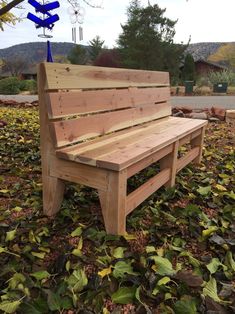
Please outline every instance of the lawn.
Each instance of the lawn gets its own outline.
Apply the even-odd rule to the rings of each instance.
[[[0,272],[0,310],[4,313],[38,314],[55,313],[79,314],[100,313],[170,313],[183,314],[206,313],[235,313],[235,145],[234,130],[224,123],[210,123],[206,135],[203,162],[198,166],[188,166],[178,175],[175,189],[162,188],[135,210],[127,219],[127,235],[119,237],[106,234],[96,191],[83,186],[68,184],[61,211],[53,220],[42,215],[42,190],[40,170],[39,135],[38,115],[37,108],[0,107]],[[131,188],[150,175],[154,169],[150,167],[139,175],[134,177],[130,183]]]

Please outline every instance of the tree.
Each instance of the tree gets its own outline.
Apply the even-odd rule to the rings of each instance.
[[[187,80],[194,81],[195,79],[195,65],[193,56],[191,54],[187,54],[185,57],[183,70],[182,73],[182,78],[183,80]]]
[[[89,42],[90,46],[89,53],[90,53],[90,57],[91,61],[95,61],[98,56],[101,52],[103,47],[104,41],[105,40],[101,40],[100,36],[97,35],[95,38],[90,41]]]
[[[120,56],[117,50],[115,49],[110,49],[112,50],[105,49],[107,50],[102,51],[94,62],[94,65],[98,66],[109,67],[114,67],[116,68],[121,66],[120,57]]]
[[[28,64],[27,60],[20,57],[14,57],[10,58],[7,58],[3,59],[2,71],[5,72],[9,71],[10,72],[12,76],[16,76],[16,77],[20,75],[24,69],[28,66]]]
[[[86,64],[88,60],[88,56],[87,51],[82,45],[78,45],[74,46],[67,57],[68,60],[73,64],[78,64],[82,65]]]
[[[231,69],[234,69],[235,67],[235,44],[233,43],[228,43],[220,46],[218,50],[213,54],[209,56],[208,61],[224,63]]]
[[[8,4],[6,0],[0,0],[0,30],[4,30],[3,26],[4,24],[8,24],[15,25],[16,23],[16,22],[20,21],[20,18],[16,17],[13,13],[9,12],[9,11],[11,7],[9,6],[8,8]],[[19,0],[11,1],[14,2],[14,6],[13,7],[18,5],[21,1]]]
[[[185,48],[181,45],[174,45],[173,40],[175,33],[174,27],[177,22],[164,17],[165,9],[161,9],[157,4],[153,5],[148,4],[145,8],[140,5],[140,1],[136,0],[132,0],[128,9],[127,12],[128,19],[126,24],[122,25],[122,32],[119,37],[118,42],[118,46],[121,54],[123,66],[129,68],[153,70],[169,70],[173,76],[173,74],[178,71],[179,63]]]

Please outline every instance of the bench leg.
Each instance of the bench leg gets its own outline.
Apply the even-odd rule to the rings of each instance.
[[[64,184],[63,180],[59,179],[55,177],[45,176],[43,176],[43,211],[45,215],[50,216],[54,216],[60,209],[62,201],[63,201],[65,184]]]
[[[110,171],[108,177],[108,187],[107,191],[103,191],[99,190],[99,195],[106,231],[107,233],[112,234],[120,235],[125,234],[126,230],[126,204],[127,182],[127,174],[125,170],[118,172]]]
[[[199,154],[193,161],[194,164],[199,164],[201,163],[202,155],[203,145],[205,132],[205,128],[204,126],[201,130],[201,134],[193,139],[191,140],[190,145],[191,143],[191,148],[198,147],[199,147]]]
[[[177,170],[177,160],[179,144],[179,141],[176,141],[173,145],[173,151],[169,154],[164,157],[160,160],[160,170],[165,170],[163,169],[169,168],[171,169],[170,178],[170,180],[164,185],[167,187],[172,187],[175,185],[175,181]]]

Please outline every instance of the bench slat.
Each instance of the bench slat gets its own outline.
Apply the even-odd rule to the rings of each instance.
[[[131,212],[140,204],[147,198],[162,186],[168,181],[169,181],[170,177],[171,170],[170,168],[166,168],[152,178],[150,179],[130,194],[127,197],[126,213],[127,215]]]
[[[72,161],[76,160],[76,156],[85,152],[89,152],[98,149],[104,149],[106,145],[113,144],[119,141],[124,141],[130,138],[134,141],[136,137],[140,138],[142,136],[146,133],[153,132],[151,131],[157,127],[155,126],[161,127],[162,124],[170,119],[169,116],[161,119],[153,121],[143,125],[134,126],[134,127],[123,130],[102,136],[89,141],[90,142],[85,142],[77,144],[63,148],[59,148],[57,151],[57,156],[65,159],[72,160]]]
[[[164,103],[160,103],[156,104],[152,104],[143,106],[137,106],[134,108],[88,116],[75,119],[51,122],[50,126],[56,147],[60,147],[83,140],[102,135],[112,132],[157,119],[161,117],[168,116],[171,110],[170,104]]]
[[[167,72],[146,71],[140,70],[135,70],[116,68],[108,68],[89,66],[83,66],[67,64],[49,63],[44,63],[47,79],[46,90],[86,89],[99,88],[116,88],[146,86],[169,86],[169,73]]]
[[[161,133],[156,133],[151,135],[145,139],[141,145],[138,143],[129,144],[128,146],[99,157],[97,158],[96,166],[101,167],[108,168],[114,170],[120,170],[147,156],[152,153],[172,143],[197,129],[201,126],[205,125],[208,122],[203,122],[196,120],[190,120],[182,125],[178,125],[177,128],[171,128]]]
[[[79,144],[75,150],[71,150],[66,153],[66,149],[62,149],[57,152],[58,156],[79,162],[95,166],[107,168],[107,169],[118,170],[125,168],[157,151],[166,146],[174,142],[178,139],[182,138],[207,124],[206,121],[170,117],[159,123],[156,122],[155,129],[153,126],[151,129],[143,128],[143,135],[140,131],[135,134],[129,133],[129,136],[122,138],[117,138],[115,141],[115,137],[108,139],[102,144],[102,139],[100,142],[92,144],[88,144],[87,149],[85,146],[81,147],[81,151],[79,151]]]
[[[96,112],[121,109],[129,107],[133,107],[137,105],[143,105],[151,103],[167,102],[170,98],[169,88],[165,87],[160,87],[158,88],[142,88],[116,89],[105,90],[85,91],[75,91],[65,92],[49,93],[50,103],[49,110],[50,118],[57,118],[72,115]]]

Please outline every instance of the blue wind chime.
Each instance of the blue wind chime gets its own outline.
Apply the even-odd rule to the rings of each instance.
[[[38,35],[39,37],[44,38],[50,38],[53,36],[51,35],[46,34],[46,29],[51,30],[53,29],[54,25],[54,23],[58,21],[60,19],[59,18],[58,14],[53,14],[49,12],[53,10],[60,7],[60,5],[58,1],[47,3],[46,4],[44,0],[42,0],[42,4],[34,0],[28,0],[28,3],[34,7],[36,13],[40,13],[43,16],[39,17],[31,13],[28,13],[27,18],[36,24],[36,28],[43,28],[43,33]],[[48,39],[47,44],[47,62],[53,62],[53,60],[51,50],[50,42]]]

